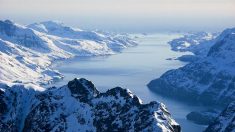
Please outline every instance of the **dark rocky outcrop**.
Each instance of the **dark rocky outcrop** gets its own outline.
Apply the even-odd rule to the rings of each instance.
[[[206,132],[234,132],[235,130],[235,102],[233,102],[229,104],[219,115],[207,128],[205,131]]]
[[[211,109],[212,110],[200,111],[195,111],[191,112],[186,116],[187,120],[193,121],[194,123],[202,125],[208,125],[210,124],[215,120],[219,113],[219,110]]]
[[[7,88],[2,88],[1,95],[2,99],[7,99],[8,101],[6,105],[9,110],[2,112],[0,124],[0,129],[3,131],[24,131],[26,132],[37,131],[99,131],[105,132],[116,131],[159,131],[180,132],[181,130],[180,125],[175,122],[172,118],[166,107],[161,103],[155,102],[151,102],[148,104],[143,104],[141,100],[136,96],[132,94],[129,90],[118,87],[111,89],[104,93],[100,93],[91,82],[83,78],[79,79],[75,79],[69,82],[68,85],[59,88],[53,87],[43,91],[36,91],[31,88],[26,88],[23,86],[15,86]],[[5,105],[1,102],[0,108],[5,107]]]

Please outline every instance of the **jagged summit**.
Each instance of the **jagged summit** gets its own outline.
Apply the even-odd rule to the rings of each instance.
[[[83,78],[79,79],[76,78],[68,83],[69,84],[59,88],[54,87],[41,92],[24,88],[24,86],[14,86],[6,88],[3,91],[0,86],[0,108],[4,108],[0,110],[0,128],[2,132],[13,131],[54,131],[98,131],[106,132],[113,131],[155,131],[160,132],[164,131],[171,132],[180,132],[181,129],[179,124],[174,121],[164,104],[156,102],[152,102],[148,104],[143,104],[137,101],[138,97],[134,95],[128,90],[117,87],[106,92],[102,93],[95,89],[94,85],[89,81]]]
[[[90,100],[99,94],[99,92],[95,87],[93,83],[83,78],[79,79],[75,78],[75,79],[69,82],[68,85],[67,85],[71,92],[72,96],[73,96],[80,99],[80,101],[88,101]]]

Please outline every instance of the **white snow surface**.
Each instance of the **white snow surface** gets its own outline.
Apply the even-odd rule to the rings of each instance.
[[[60,59],[65,59],[70,58],[76,56],[87,56],[110,55],[119,52],[124,48],[125,48],[137,45],[133,40],[129,38],[125,35],[111,34],[105,34],[99,33],[92,31],[86,31],[69,27],[59,22],[51,21],[36,23],[26,26],[21,25],[13,22],[9,20],[0,21],[0,82],[17,82],[39,84],[39,85],[46,84],[63,77],[58,71],[54,70],[49,67],[53,61]]]
[[[232,29],[227,29],[222,32],[219,36],[212,41],[212,46],[205,55],[205,56],[196,61],[190,63],[180,68],[175,70],[171,70],[165,73],[158,79],[152,81],[149,85],[152,89],[158,90],[158,88],[164,88],[165,86],[165,91],[174,93],[174,95],[183,99],[187,97],[194,101],[201,103],[208,104],[213,104],[226,105],[231,102],[235,100],[235,78],[235,45],[235,28],[230,28]]]
[[[0,105],[2,109],[0,109],[0,128],[3,132],[8,131],[64,131],[68,132],[73,131],[89,131],[93,132],[98,131],[128,131],[132,132],[137,131],[145,132],[145,131],[168,132],[177,132],[181,130],[179,124],[174,121],[164,104],[157,102],[151,102],[147,104],[143,104],[131,91],[118,87],[108,90],[107,92],[101,93],[97,90],[91,82],[82,78],[80,79],[75,79],[67,84],[59,88],[54,87],[41,91],[34,90],[35,88],[24,87],[26,85],[10,85],[0,84]],[[81,95],[83,96],[74,96],[75,94]]]
[[[194,55],[201,56],[206,56],[207,53],[210,48],[213,44],[213,42],[217,35],[217,33],[198,32],[197,32],[195,33],[188,33],[179,38],[173,39],[172,41],[168,42],[171,46],[172,50],[177,51],[184,52],[188,51],[193,53]]]

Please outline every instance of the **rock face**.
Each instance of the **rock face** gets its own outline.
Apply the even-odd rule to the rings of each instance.
[[[75,79],[69,82],[68,85],[58,88],[53,87],[43,91],[38,91],[39,88],[32,88],[21,85],[15,85],[10,87],[6,85],[0,85],[0,109],[1,107],[0,116],[0,128],[2,132],[13,131],[69,131],[115,131],[157,131],[180,132],[180,126],[174,121],[164,105],[157,102],[151,102],[148,104],[143,104],[141,100],[136,96],[132,94],[129,90],[118,87],[111,89],[104,93],[100,93],[91,82],[82,78],[80,79]]]
[[[206,132],[234,132],[235,130],[235,102],[233,102],[229,104],[225,110],[223,110],[221,114],[217,117],[213,123],[211,123],[205,131]]]
[[[150,82],[148,85],[149,88],[155,92],[184,100],[187,98],[187,101],[200,103],[205,104],[216,104],[225,106],[231,102],[235,100],[235,59],[234,61],[235,55],[235,28],[231,29],[228,29],[224,31],[217,37],[215,42],[208,52],[207,56],[194,62],[190,63],[185,66],[175,70],[171,70],[166,72],[159,78]]]
[[[220,111],[219,110],[211,109],[212,110],[200,111],[195,111],[191,112],[186,116],[187,120],[193,121],[194,123],[202,125],[208,125],[214,121],[219,114]]]

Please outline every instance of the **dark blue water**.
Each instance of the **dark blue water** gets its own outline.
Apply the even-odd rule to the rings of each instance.
[[[126,49],[122,53],[110,56],[90,57],[80,57],[74,58],[59,62],[53,65],[53,68],[58,70],[65,76],[64,80],[54,84],[58,86],[66,84],[69,81],[76,77],[80,78],[82,77],[92,81],[95,85],[100,91],[105,91],[108,89],[118,86],[129,89],[138,96],[146,103],[154,100],[155,101],[163,102],[168,108],[174,118],[182,127],[183,131],[188,132],[199,132],[204,130],[206,126],[197,125],[187,120],[186,121],[186,116],[189,112],[197,110],[202,110],[203,108],[182,103],[156,94],[151,92],[146,86],[147,83],[153,79],[160,77],[162,74],[168,70],[178,68],[187,64],[176,60],[165,60],[169,58],[178,57],[184,54],[171,51],[170,46],[166,43],[174,38],[180,36],[176,34],[153,34],[151,35],[143,36],[139,36],[139,38],[136,38],[139,44],[137,47]]]

